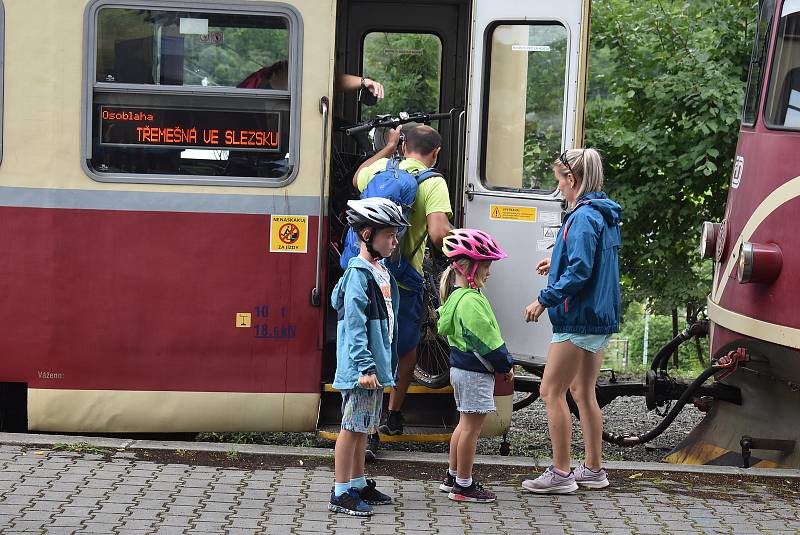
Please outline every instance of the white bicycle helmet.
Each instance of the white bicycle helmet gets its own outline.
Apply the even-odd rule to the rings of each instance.
[[[400,206],[388,199],[380,197],[366,198],[368,199],[350,200],[347,204],[349,208],[346,214],[348,223],[354,228],[369,227],[381,228],[392,227],[396,227],[401,228],[411,226],[404,215]]]

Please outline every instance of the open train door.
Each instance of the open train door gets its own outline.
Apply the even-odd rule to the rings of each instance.
[[[543,361],[552,331],[546,314],[537,324],[525,324],[524,309],[546,284],[546,278],[535,274],[535,264],[549,254],[561,221],[562,209],[550,164],[563,149],[582,145],[590,1],[586,0],[566,0],[559,2],[521,2],[517,0],[478,0],[475,5],[473,32],[474,54],[471,65],[469,125],[467,137],[466,175],[464,182],[464,226],[487,230],[509,254],[509,258],[495,263],[486,290],[495,310],[507,346],[517,359]]]

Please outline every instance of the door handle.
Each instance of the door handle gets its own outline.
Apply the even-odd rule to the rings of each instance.
[[[468,200],[469,201],[473,201],[475,195],[474,190],[474,184],[470,183],[467,186],[466,192],[466,196]]]
[[[311,292],[310,302],[312,306],[319,307],[321,304],[321,285],[323,253],[323,225],[325,210],[325,181],[326,173],[328,124],[329,104],[329,100],[327,96],[322,96],[319,103],[319,110],[322,115],[322,124],[321,149],[319,203],[318,224],[318,234],[315,285]]]

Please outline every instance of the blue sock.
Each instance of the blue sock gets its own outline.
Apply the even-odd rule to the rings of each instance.
[[[345,483],[341,483],[335,482],[334,494],[338,497],[345,493],[351,486],[350,482]]]
[[[357,488],[355,489],[361,490],[367,486],[367,484],[365,476],[360,476],[362,477],[352,479],[349,483],[350,487]]]

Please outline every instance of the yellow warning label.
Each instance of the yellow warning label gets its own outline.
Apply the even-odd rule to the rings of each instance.
[[[271,221],[270,244],[270,252],[282,252],[307,253],[308,216],[271,215]]]
[[[492,204],[490,207],[490,219],[495,220],[508,220],[532,222],[537,222],[537,209],[534,207],[510,206],[506,205],[496,205]]]
[[[236,316],[236,324],[235,324],[237,328],[249,328],[251,325],[251,313],[237,313]]]

